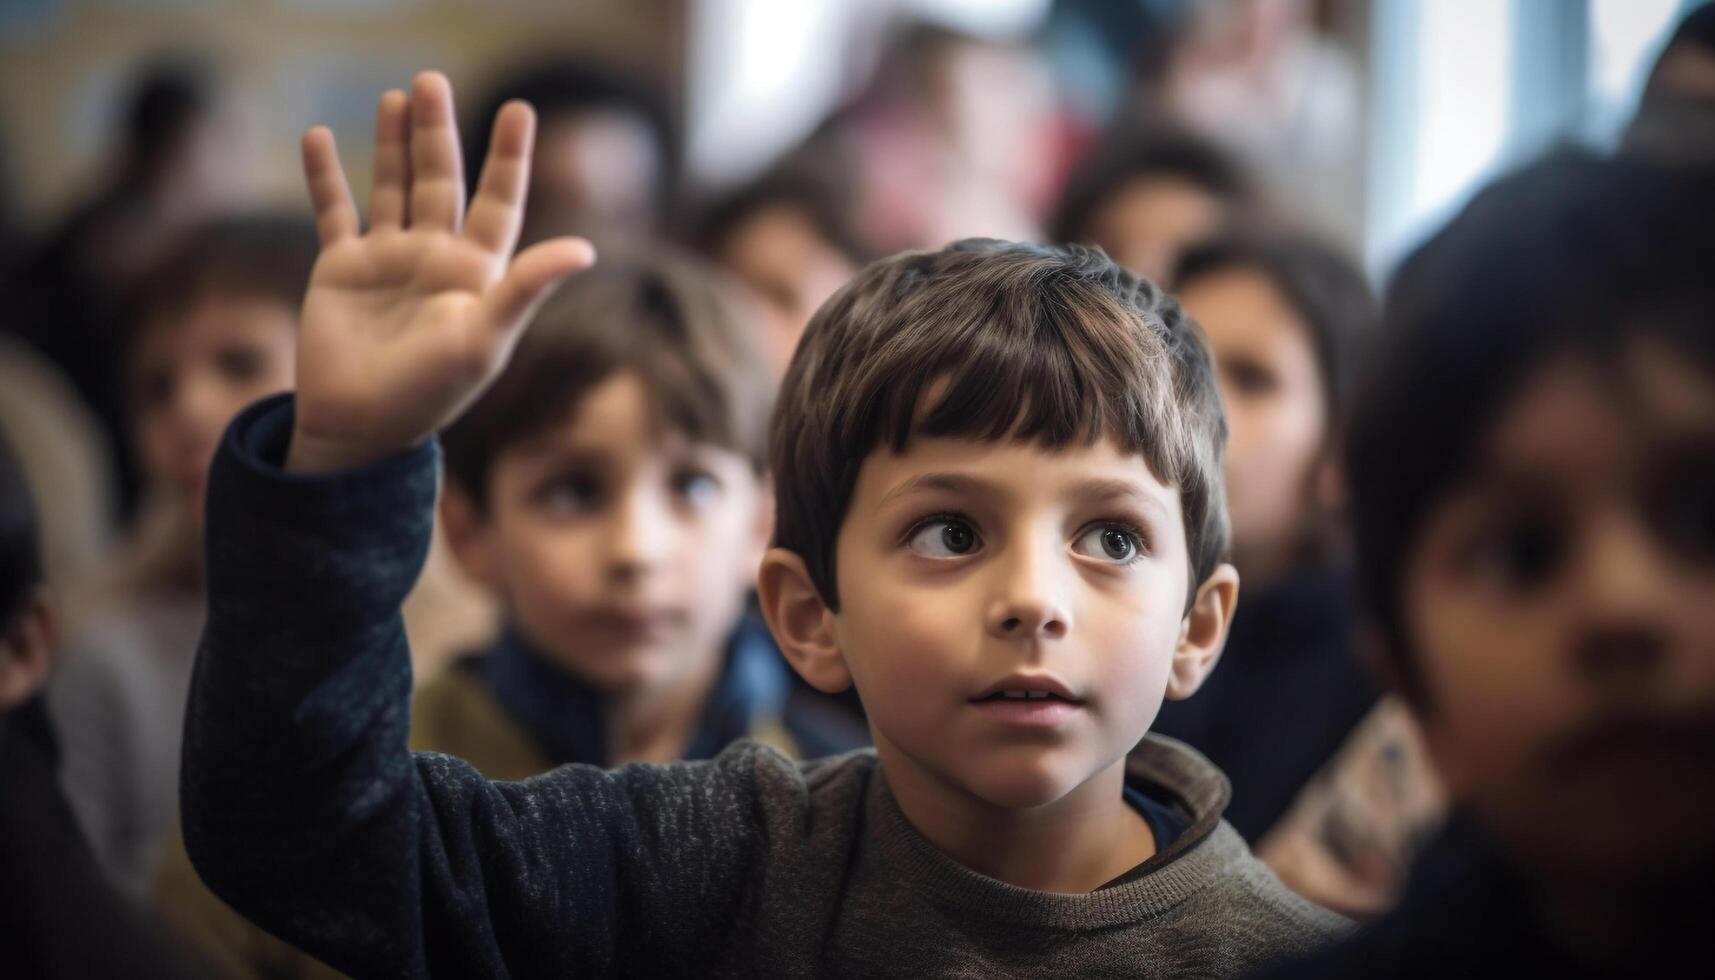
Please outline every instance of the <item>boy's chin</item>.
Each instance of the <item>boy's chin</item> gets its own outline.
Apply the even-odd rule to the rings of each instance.
[[[996,759],[976,771],[966,773],[962,781],[968,792],[994,807],[1011,810],[1028,810],[1050,805],[1063,799],[1088,780],[1093,774],[1077,768],[1064,759],[1056,759],[1044,752],[1043,757],[1032,760]]]

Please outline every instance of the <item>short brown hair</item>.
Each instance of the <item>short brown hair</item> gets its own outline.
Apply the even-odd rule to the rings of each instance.
[[[812,319],[787,372],[771,425],[770,449],[777,494],[775,544],[801,555],[822,598],[837,611],[834,550],[861,464],[878,445],[902,451],[914,435],[1030,440],[1054,448],[1112,437],[1124,451],[1142,454],[1156,478],[1180,491],[1194,591],[1225,556],[1228,535],[1221,468],[1227,430],[1209,354],[1196,327],[1173,300],[1153,284],[1118,267],[1099,250],[971,239],[935,252],[907,252],[870,265],[827,302]],[[933,404],[918,403],[933,386],[938,394]]]
[[[255,299],[277,303],[297,316],[320,248],[314,224],[309,219],[296,215],[257,213],[211,219],[182,234],[155,264],[131,298],[127,331],[121,346],[127,360],[144,332],[165,318],[187,313],[193,306],[212,298]]]
[[[690,259],[670,255],[645,264],[599,266],[572,278],[550,299],[527,328],[509,364],[492,386],[441,435],[448,475],[481,506],[486,505],[486,484],[493,462],[503,450],[564,422],[591,389],[620,370],[633,372],[641,379],[662,422],[694,439],[743,453],[761,473],[766,462],[766,425],[774,388],[750,309],[712,269]]]

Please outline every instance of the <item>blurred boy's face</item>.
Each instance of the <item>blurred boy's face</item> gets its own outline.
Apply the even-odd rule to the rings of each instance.
[[[1455,798],[1476,813],[1517,856],[1544,872],[1619,882],[1709,868],[1715,853],[1715,390],[1711,377],[1659,343],[1640,342],[1603,368],[1590,356],[1569,353],[1546,362],[1524,383],[1485,436],[1475,469],[1428,514],[1402,578],[1405,620],[1426,686],[1425,724],[1432,750]]]
[[[765,539],[765,488],[744,455],[659,429],[648,391],[635,375],[621,371],[589,390],[564,424],[501,452],[490,469],[487,507],[460,552],[478,575],[497,589],[520,633],[540,652],[596,689],[615,695],[653,688],[711,670],[742,614]]]
[[[1312,510],[1317,469],[1326,442],[1328,423],[1321,371],[1310,342],[1309,327],[1264,274],[1236,267],[1197,278],[1178,294],[1184,308],[1203,328],[1215,360],[1229,431],[1225,469],[1234,558],[1248,580],[1268,569],[1278,570],[1301,540]]]
[[[654,233],[658,220],[655,198],[663,164],[647,120],[623,109],[594,109],[551,115],[542,120],[532,163],[533,176],[522,239],[528,243],[559,235],[574,234],[590,238],[600,249],[629,250],[638,247]]]
[[[1160,175],[1138,176],[1123,184],[1102,204],[1090,227],[1093,239],[1122,267],[1158,283],[1168,281],[1183,251],[1216,235],[1226,219],[1224,204],[1208,192],[1183,178]]]
[[[930,785],[1001,808],[1029,808],[1055,802],[1105,772],[1115,779],[1097,781],[1116,794],[1123,757],[1145,734],[1170,686],[1187,596],[1188,562],[1178,492],[1158,482],[1140,457],[1120,452],[1110,441],[1052,452],[1027,443],[920,437],[902,455],[879,450],[864,462],[836,543],[841,609],[832,616],[832,636],[865,705],[878,751],[895,786]],[[1033,688],[1054,694],[1020,700],[1005,694]],[[1194,690],[1201,674],[1172,690],[1180,698]]]
[[[130,379],[137,441],[141,463],[150,484],[164,492],[200,524],[207,471],[222,433],[238,412],[260,398],[293,387],[296,311],[267,299],[212,296],[198,301],[185,312],[160,317],[145,325],[131,356]]]
[[[857,270],[844,254],[823,240],[810,221],[789,205],[781,204],[763,208],[744,221],[729,237],[721,252],[722,262],[757,296],[764,311],[768,345],[779,375],[783,375],[799,340],[813,313]]]

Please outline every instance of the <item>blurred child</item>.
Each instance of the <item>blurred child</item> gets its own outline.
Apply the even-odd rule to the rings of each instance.
[[[9,977],[79,979],[92,976],[183,977],[203,975],[185,957],[173,951],[164,934],[115,890],[89,852],[57,783],[57,741],[40,696],[53,657],[54,631],[42,575],[34,507],[23,472],[0,433],[0,869],[0,972]]]
[[[1715,279],[1708,275],[1715,197],[1641,166],[1567,155],[1538,164],[1487,189],[1403,266],[1390,291],[1384,345],[1362,385],[1349,441],[1348,468],[1365,600],[1386,640],[1384,666],[1417,717],[1458,817],[1418,865],[1401,907],[1351,944],[1294,970],[1300,976],[1707,976],[1708,884],[1715,874],[1715,482]]]
[[[241,408],[258,397],[291,387],[298,309],[316,252],[314,229],[299,219],[260,216],[220,220],[190,233],[152,274],[135,307],[134,322],[123,349],[129,419],[148,493],[137,532],[96,612],[77,631],[49,691],[49,704],[64,741],[64,780],[68,797],[98,859],[127,893],[143,895],[177,808],[176,788],[185,699],[204,611],[202,513],[208,467],[222,429]]]
[[[13,331],[60,369],[95,415],[109,441],[125,516],[132,513],[142,492],[141,455],[130,441],[132,434],[119,355],[122,325],[130,319],[125,304],[181,236],[217,215],[229,212],[241,195],[241,176],[252,169],[238,111],[217,73],[199,59],[174,56],[138,66],[126,91],[123,117],[114,121],[114,139],[99,187],[18,263],[8,280],[0,282],[7,309],[0,329]]]
[[[502,376],[443,436],[448,478],[442,502],[449,542],[466,569],[500,595],[508,622],[502,639],[484,652],[467,656],[420,686],[412,702],[410,743],[415,750],[455,754],[492,780],[522,780],[571,761],[608,767],[634,761],[711,758],[732,741],[749,736],[795,757],[833,754],[865,744],[861,727],[822,724],[828,710],[792,693],[788,667],[747,604],[769,528],[764,433],[773,387],[748,309],[729,295],[712,270],[684,260],[659,260],[647,267],[600,269],[577,276],[534,318]],[[177,847],[169,856],[157,894],[175,920],[246,976],[322,976],[326,969],[246,923],[207,893]]]
[[[1258,205],[1258,195],[1240,166],[1215,145],[1179,131],[1123,128],[1107,136],[1072,173],[1049,225],[1049,240],[1098,245],[1120,265],[1139,275],[1162,283],[1170,280],[1181,254],[1190,247],[1213,240],[1246,219]]]
[[[1663,46],[1639,99],[1637,112],[1623,136],[1623,152],[1641,155],[1668,166],[1715,171],[1715,3],[1692,7]]]
[[[1163,698],[1192,693],[1218,655],[1236,597],[1219,477],[1224,425],[1206,352],[1174,302],[1093,252],[976,241],[874,264],[822,308],[796,353],[769,436],[777,499],[775,538],[759,573],[760,606],[785,655],[817,689],[861,691],[877,748],[801,766],[758,744],[735,745],[710,762],[603,769],[571,764],[524,783],[491,782],[456,758],[407,752],[408,649],[396,613],[422,558],[436,485],[434,433],[501,371],[514,336],[548,288],[592,261],[586,242],[550,240],[509,259],[521,215],[533,116],[515,104],[498,117],[488,164],[461,230],[449,86],[428,73],[381,101],[372,230],[363,236],[326,129],[305,137],[305,167],[325,245],[306,304],[297,397],[265,401],[236,420],[217,460],[210,494],[211,608],[188,715],[183,793],[187,849],[209,886],[265,927],[355,974],[494,973],[510,969],[650,975],[1061,973],[1234,974],[1335,936],[1341,921],[1285,891],[1220,818],[1227,784],[1201,756],[1166,738],[1132,754]],[[642,602],[557,620],[587,635],[590,671],[637,685],[662,665],[602,652],[675,622]],[[627,526],[637,543],[684,562],[718,561],[692,542],[672,553],[664,502],[655,499]],[[517,485],[541,506],[574,511],[601,490],[547,471]]]
[[[529,67],[498,81],[472,118],[483,122],[468,129],[477,137],[463,148],[470,174],[478,173],[487,147],[480,140],[486,124],[510,100],[528,101],[540,115],[529,200],[522,237],[525,244],[560,235],[583,235],[606,253],[642,254],[661,232],[676,189],[679,167],[679,144],[664,99],[647,84],[617,71],[584,62],[550,61]]]
[[[732,273],[757,298],[765,315],[767,346],[778,373],[782,375],[812,314],[865,263],[867,257],[846,212],[847,204],[840,191],[829,180],[783,171],[769,175],[715,202],[704,216],[696,235],[700,250]]]
[[[1271,867],[1299,892],[1349,914],[1376,912],[1396,891],[1425,818],[1422,761],[1395,705],[1377,707],[1378,691],[1356,656],[1355,613],[1336,459],[1359,345],[1368,340],[1379,311],[1361,272],[1341,254],[1313,240],[1278,233],[1266,236],[1233,236],[1193,249],[1180,260],[1175,291],[1210,343],[1230,430],[1225,469],[1235,563],[1246,583],[1246,597],[1233,623],[1222,665],[1193,699],[1165,704],[1154,730],[1183,739],[1208,755],[1233,781],[1233,798],[1226,817],[1266,860],[1285,852],[1289,861]],[[1378,798],[1301,800],[1308,786],[1338,757],[1343,767],[1384,765],[1388,771],[1358,784],[1375,790],[1408,789]],[[1299,816],[1284,837],[1275,831],[1293,807],[1317,809],[1314,822]],[[1324,773],[1312,796],[1351,779],[1346,773]],[[1326,810],[1363,806],[1362,819],[1339,819]],[[1310,881],[1309,846],[1327,856]]]

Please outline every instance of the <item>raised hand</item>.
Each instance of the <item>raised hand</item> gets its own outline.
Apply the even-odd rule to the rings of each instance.
[[[296,417],[286,468],[301,473],[357,467],[408,449],[455,418],[498,374],[532,313],[559,281],[593,263],[593,250],[583,239],[563,238],[537,244],[513,259],[523,213],[535,124],[533,109],[521,102],[508,103],[495,119],[492,142],[474,200],[465,213],[463,175],[450,85],[442,74],[425,72],[414,79],[411,92],[389,91],[379,100],[370,228],[363,234],[330,131],[318,126],[303,137],[304,167],[322,246],[305,298],[298,341]]]

